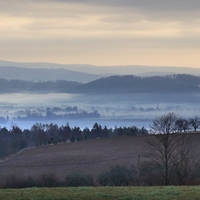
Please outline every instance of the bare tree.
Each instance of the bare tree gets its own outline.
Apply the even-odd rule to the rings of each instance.
[[[174,113],[169,113],[169,114],[158,117],[153,121],[153,124],[150,131],[151,133],[155,134],[155,138],[151,138],[151,140],[148,140],[148,145],[150,154],[149,156],[152,162],[159,168],[160,172],[160,178],[161,176],[163,181],[164,180],[163,184],[165,185],[169,185],[170,181],[170,175],[171,177],[170,168],[171,170],[173,164],[171,160],[172,155],[175,149],[175,148],[177,141],[177,136],[175,133],[177,130],[176,122],[178,118],[176,114]]]
[[[192,139],[189,139],[189,136],[184,133],[180,133],[177,127],[177,122],[178,116],[172,112],[157,118],[153,122],[150,132],[153,134],[147,142],[148,156],[149,162],[149,167],[151,170],[152,178],[154,175],[155,181],[156,179],[157,184],[165,185],[174,184],[178,181],[178,184],[183,184],[185,179],[191,176],[192,168],[194,169],[193,172],[195,171],[193,162],[196,157],[194,153],[195,148],[192,143]]]
[[[180,119],[177,119],[176,124],[178,132],[183,132],[181,131],[186,132],[188,129],[189,131],[189,124],[188,120],[182,118],[178,118]]]
[[[194,131],[197,131],[198,127],[199,129],[200,124],[200,120],[198,116],[194,116],[196,117],[190,118],[189,122],[190,126],[192,126],[194,129]]]
[[[181,119],[183,120],[182,125],[182,130],[185,132],[189,130],[189,121],[186,119]]]

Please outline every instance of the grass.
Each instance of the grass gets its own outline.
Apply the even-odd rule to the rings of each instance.
[[[181,187],[173,186],[166,187],[90,187],[68,188],[40,188],[18,189],[4,189],[0,190],[0,199],[5,200],[80,200],[105,200],[159,200],[196,200],[200,199],[200,186],[185,186]]]

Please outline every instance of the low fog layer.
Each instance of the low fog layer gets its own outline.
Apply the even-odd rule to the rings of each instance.
[[[186,118],[196,115],[200,110],[199,101],[200,96],[197,95],[190,98],[185,95],[177,95],[173,94],[161,95],[140,94],[108,95],[74,95],[61,93],[43,94],[27,94],[17,93],[13,94],[0,94],[0,100],[0,116],[9,120],[5,121],[1,121],[1,127],[4,126],[19,125],[23,128],[28,128],[37,122],[42,123],[57,123],[62,126],[68,122],[73,126],[79,126],[83,128],[87,127],[91,128],[94,123],[96,122],[109,127],[122,126],[136,126],[149,128],[149,126],[154,118],[163,114],[163,113],[174,112]]]

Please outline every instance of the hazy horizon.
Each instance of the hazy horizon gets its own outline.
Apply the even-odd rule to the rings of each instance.
[[[156,64],[158,65],[138,64],[133,63],[127,64],[106,64],[102,65],[94,64],[87,62],[89,63],[65,63],[59,62],[59,60],[56,62],[51,62],[47,60],[46,61],[34,60],[26,61],[22,60],[16,61],[18,60],[8,60],[0,59],[0,63],[0,67],[5,66],[1,64],[2,63],[11,63],[16,64],[16,63],[24,65],[25,64],[50,64],[62,66],[64,67],[70,65],[84,66],[97,67],[153,67],[158,68],[162,67],[177,68],[194,68],[192,69],[200,68],[200,67],[196,66],[182,65],[164,65]],[[17,66],[15,65],[14,65],[12,66]]]
[[[63,80],[67,79],[59,76],[69,73],[71,78],[74,78],[75,81],[80,80],[80,79],[87,82],[106,76],[117,75],[125,75],[148,76],[158,76],[178,74],[189,74],[193,75],[198,76],[200,75],[200,68],[189,67],[179,66],[163,66],[127,65],[115,65],[110,66],[102,65],[102,66],[86,64],[64,64],[45,62],[14,62],[10,61],[0,60],[0,69],[2,78],[6,77],[9,79],[14,79],[16,73],[19,79],[23,77],[27,77],[26,79],[31,75],[35,74],[34,78],[32,76],[31,80],[39,77],[39,80],[46,79],[49,75],[51,80],[63,79]],[[53,73],[41,77],[41,73],[44,73],[44,70],[48,71],[49,70]],[[36,71],[41,69],[43,72]],[[68,72],[63,70],[71,70]],[[33,70],[28,72],[28,69]]]

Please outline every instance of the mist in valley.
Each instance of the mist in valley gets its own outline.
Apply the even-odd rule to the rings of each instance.
[[[122,127],[129,127],[133,126],[149,128],[154,118],[163,114],[170,112],[174,112],[185,118],[189,118],[197,114],[200,109],[198,102],[200,97],[197,95],[192,95],[189,98],[187,95],[169,94],[161,95],[163,94],[112,94],[108,95],[100,94],[95,95],[87,94],[79,94],[57,93],[42,94],[20,93],[12,93],[10,94],[0,94],[0,105],[1,127],[11,128],[13,126],[18,126],[23,129],[27,128],[31,128],[32,125],[36,123],[55,123],[59,125],[64,125],[68,122],[72,127],[77,126],[83,129],[87,127],[91,129],[95,122],[107,127],[112,128],[121,126]]]

